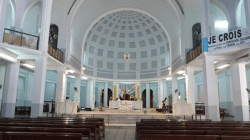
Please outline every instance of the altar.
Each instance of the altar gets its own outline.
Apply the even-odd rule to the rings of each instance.
[[[110,100],[109,103],[109,108],[112,109],[127,110],[138,110],[142,109],[142,101],[132,101],[126,100],[114,101]]]

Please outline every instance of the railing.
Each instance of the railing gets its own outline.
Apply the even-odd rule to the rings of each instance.
[[[64,63],[64,54],[61,50],[57,48],[52,46],[53,45],[49,43],[48,46],[48,54],[50,55],[59,61],[63,63]]]
[[[193,60],[199,56],[201,53],[202,55],[202,46],[198,46],[190,50],[187,54],[187,63],[191,62]]]
[[[39,36],[37,36],[21,32],[5,28],[4,27],[4,32],[3,43],[7,43],[13,45],[23,47],[32,49],[37,50],[39,49]]]

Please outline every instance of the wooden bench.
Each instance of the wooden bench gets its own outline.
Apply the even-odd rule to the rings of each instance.
[[[104,118],[90,118],[74,119],[67,119],[63,118],[57,119],[48,119],[42,118],[44,119],[9,119],[2,121],[4,120],[0,120],[0,122],[14,122],[31,123],[53,123],[51,124],[59,123],[76,124],[80,124],[78,123],[85,124],[98,123],[99,125],[100,126],[96,129],[99,129],[100,133],[103,138],[105,137],[105,127]]]
[[[81,140],[82,138],[82,137],[81,133],[57,133],[33,132],[4,132],[3,136],[3,140]]]
[[[0,131],[1,131],[5,132],[4,131],[21,132],[46,132],[63,133],[81,133],[82,135],[82,140],[89,140],[91,139],[90,130],[91,129],[83,128],[59,128],[43,127],[23,127],[7,126],[0,126]]]
[[[219,140],[220,138],[220,136],[216,135],[166,135],[150,134],[143,134],[140,138],[139,140]]]
[[[99,124],[93,125],[84,125],[78,124],[80,125],[75,125],[59,124],[54,124],[38,123],[2,123],[1,121],[0,126],[11,126],[28,127],[43,127],[60,128],[89,128],[91,132],[91,134],[90,134],[92,139],[95,140],[99,140],[100,138],[100,134],[97,130],[97,125]]]

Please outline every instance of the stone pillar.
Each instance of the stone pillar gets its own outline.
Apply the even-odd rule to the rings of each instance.
[[[178,101],[178,95],[179,91],[175,92],[177,90],[178,90],[177,76],[173,76],[172,79],[172,104],[179,102]]]
[[[232,86],[233,97],[234,113],[234,120],[237,121],[249,121],[249,111],[248,94],[246,88],[247,88],[246,73],[245,66],[244,62],[237,62],[239,63],[234,62],[236,63],[231,63],[231,69],[230,67],[231,72]]]
[[[167,93],[167,85],[166,81],[163,81],[163,100],[166,98],[168,98]],[[167,101],[166,104],[167,106]]]
[[[166,98],[164,97],[163,96],[163,83],[165,83],[161,80],[159,80],[158,83],[158,100],[159,108],[162,108],[162,101]]]
[[[7,8],[8,0],[1,0],[0,3],[0,42],[4,41],[3,40],[3,37],[5,25],[6,18],[7,12]]]
[[[195,114],[195,84],[194,69],[191,67],[187,67],[186,82],[186,100],[187,104],[191,104],[192,114]]]
[[[107,107],[108,91],[108,82],[105,82],[104,91],[104,99],[103,103],[104,103],[103,107]]]
[[[202,11],[202,15],[201,16],[202,20],[201,24],[202,34],[202,38],[209,37],[211,33],[209,26],[209,17],[210,13],[209,10],[210,0],[204,0],[200,1],[202,2],[202,8],[201,6]]]
[[[146,108],[150,108],[150,88],[149,83],[146,83]]]
[[[140,81],[137,81],[136,84],[136,95],[137,101],[141,101],[141,85]]]
[[[49,33],[50,25],[51,13],[53,0],[43,0],[42,3],[42,15],[41,26],[40,39],[39,46],[39,50],[47,53],[48,49],[48,45]]]
[[[204,84],[205,102],[205,113],[206,119],[209,119],[213,121],[220,121],[219,103],[218,92],[218,85],[217,76],[215,73],[214,60],[212,56],[208,56],[206,52],[204,53],[205,57],[203,59],[203,74]]]
[[[81,80],[81,75],[76,75],[75,78],[75,86],[77,89],[77,91],[75,91],[74,99],[76,103],[78,106],[79,108],[80,106],[80,94]]]
[[[4,84],[5,80],[5,76],[6,66],[5,64],[1,65],[1,60],[0,63],[0,109],[2,104],[3,91],[5,83]]]
[[[65,102],[66,96],[66,90],[67,86],[66,88],[67,79],[66,72],[63,70],[59,70],[61,71],[57,71],[57,80],[56,89],[55,104],[57,106],[55,106],[57,114],[59,112],[58,108],[59,106],[59,102]]]
[[[89,84],[90,82],[89,87],[89,99],[88,97],[89,101],[89,106],[93,111],[95,108],[95,80],[90,80]]]
[[[15,62],[17,63],[7,63],[5,78],[4,89],[3,93],[2,102],[1,117],[8,118],[14,118],[15,112],[16,99],[17,93],[18,83],[19,77],[20,61]]]
[[[30,117],[33,118],[39,117],[43,116],[43,105],[44,101],[45,83],[46,79],[47,61],[47,56],[40,56],[36,60],[35,59],[36,63],[35,69],[34,76],[33,93],[31,107],[31,113]]]

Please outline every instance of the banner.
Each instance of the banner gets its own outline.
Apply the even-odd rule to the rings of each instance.
[[[212,36],[208,38],[208,52],[211,52],[219,50],[230,49],[236,47],[243,46],[249,44],[250,44],[250,28],[244,28],[246,29],[241,29],[233,31],[227,33],[221,34],[217,36]],[[203,41],[205,41],[204,39]]]

